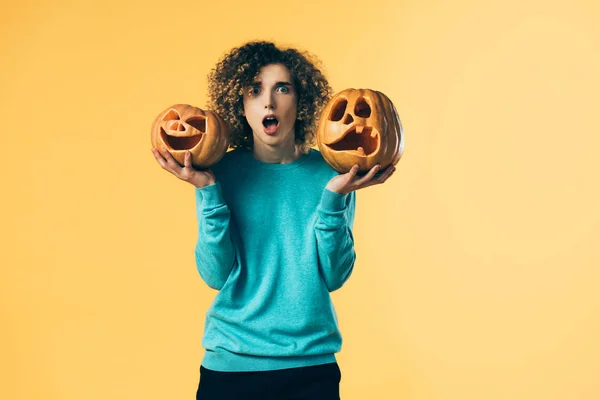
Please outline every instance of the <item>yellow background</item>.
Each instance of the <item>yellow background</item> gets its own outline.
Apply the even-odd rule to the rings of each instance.
[[[150,124],[158,112],[174,103],[206,104],[206,74],[228,49],[252,39],[265,39],[311,51],[321,59],[334,90],[361,86],[383,91],[394,101],[404,124],[407,148],[395,175],[383,185],[358,192],[355,235],[358,258],[352,278],[333,296],[345,342],[338,358],[342,371],[342,399],[470,400],[523,399],[600,399],[600,196],[599,179],[600,7],[596,1],[345,1],[250,2],[246,1],[40,1],[2,2],[0,92],[2,155],[0,322],[0,399],[193,399],[197,384],[204,316],[216,292],[204,285],[196,271],[193,254],[197,230],[192,187],[162,171],[150,152]]]

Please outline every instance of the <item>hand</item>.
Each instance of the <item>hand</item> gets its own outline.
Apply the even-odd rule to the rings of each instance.
[[[380,165],[378,164],[371,169],[368,173],[361,177],[357,175],[358,169],[358,165],[354,165],[348,173],[339,175],[331,179],[327,184],[326,189],[338,193],[347,194],[353,191],[374,185],[383,183],[394,173],[396,169],[394,165],[390,165],[379,173]]]
[[[159,150],[155,148],[152,148],[152,152],[161,167],[177,177],[178,178],[192,184],[197,187],[201,188],[217,182],[211,170],[209,169],[202,171],[194,169],[191,164],[191,153],[186,151],[184,159],[184,167],[181,167],[169,152],[165,149]]]

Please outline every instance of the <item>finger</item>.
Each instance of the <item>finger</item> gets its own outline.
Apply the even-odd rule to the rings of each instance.
[[[161,167],[165,168],[166,164],[166,160],[163,157],[159,150],[155,148],[153,148],[152,151],[153,154],[156,160],[157,160]]]
[[[395,170],[395,167],[391,166],[390,166],[388,167],[387,167],[377,176],[375,178],[360,185],[356,190],[361,189],[378,184],[384,183]]]
[[[174,171],[180,168],[180,166],[176,161],[173,156],[167,149],[163,148],[161,148],[161,153],[165,159],[170,168],[174,170]]]
[[[375,174],[379,171],[381,166],[378,164],[371,168],[370,170],[367,174],[355,182],[359,186],[361,186],[373,180]]]
[[[378,181],[380,181],[377,183],[381,184],[391,177],[396,170],[396,169],[397,168],[394,167],[390,168],[383,174],[382,175]]]
[[[176,175],[179,179],[186,180],[190,178],[193,174],[193,170],[191,166],[191,153],[188,151],[184,152],[183,167],[181,167],[177,170]]]
[[[165,149],[157,149],[158,154],[157,159],[162,168],[174,175],[177,176],[179,175],[177,170],[180,170],[179,166],[174,160],[173,156]]]
[[[380,172],[377,176],[376,179],[380,179],[384,177],[392,171],[394,167],[391,165],[389,166],[388,166],[382,170]]]
[[[153,154],[157,160],[161,159],[165,160],[164,159],[160,153],[159,150],[153,147],[151,150]]]

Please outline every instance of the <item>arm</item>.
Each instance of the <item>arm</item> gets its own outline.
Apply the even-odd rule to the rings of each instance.
[[[178,178],[191,184],[196,187],[196,204],[199,232],[197,243],[195,249],[195,255],[197,268],[202,278],[211,288],[219,290],[223,287],[233,267],[235,258],[234,247],[230,237],[229,225],[230,219],[229,210],[223,198],[220,185],[216,180],[211,170],[196,170],[191,163],[191,153],[186,150],[183,167],[177,163],[171,154],[164,148],[152,148],[152,152],[161,167]]]
[[[329,291],[332,292],[340,288],[351,275],[356,257],[352,229],[354,220],[355,204],[355,193],[341,194],[325,189],[322,196],[320,204],[317,210],[317,219],[315,225],[319,265],[320,272]]]
[[[196,206],[199,232],[195,252],[196,265],[200,275],[209,287],[219,290],[223,287],[236,261],[235,248],[231,238],[230,229],[230,211],[223,198],[220,183],[216,183],[200,188],[196,188]]]
[[[355,165],[349,172],[335,176],[328,183],[322,196],[321,202],[318,208],[318,217],[315,227],[320,271],[330,292],[339,289],[349,277],[352,271],[356,257],[354,247],[352,231],[355,209],[355,191],[367,187],[385,182],[395,171],[395,166],[390,165],[378,174],[381,165],[376,165],[363,176],[357,176],[359,166]]]

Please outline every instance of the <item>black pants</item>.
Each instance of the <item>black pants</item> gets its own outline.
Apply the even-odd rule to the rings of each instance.
[[[200,380],[196,400],[316,400],[339,400],[339,384],[341,380],[341,372],[336,361],[335,362],[321,365],[266,371],[238,372],[225,372],[215,371],[200,367]]]

